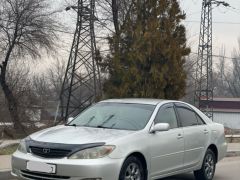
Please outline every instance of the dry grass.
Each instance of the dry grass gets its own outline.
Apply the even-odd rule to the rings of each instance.
[[[14,153],[17,149],[18,148],[18,144],[12,144],[14,145],[10,145],[6,147],[0,149],[0,155],[10,155]]]

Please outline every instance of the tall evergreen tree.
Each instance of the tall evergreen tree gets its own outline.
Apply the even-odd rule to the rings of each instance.
[[[185,28],[180,22],[185,19],[185,15],[181,10],[177,0],[133,0],[132,9],[126,18],[125,23],[121,26],[119,35],[114,35],[109,41],[111,49],[111,53],[106,60],[106,63],[109,74],[109,76],[104,85],[104,89],[105,93],[108,98],[116,97],[120,98],[125,97],[133,97],[179,99],[184,95],[185,89],[186,72],[184,70],[183,66],[185,62],[185,56],[189,54],[190,50],[186,45],[186,37]]]

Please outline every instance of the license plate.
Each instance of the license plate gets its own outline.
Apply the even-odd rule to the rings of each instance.
[[[53,174],[57,173],[56,172],[56,165],[52,164],[45,163],[41,162],[29,161],[28,160],[26,169],[30,171],[39,172]]]

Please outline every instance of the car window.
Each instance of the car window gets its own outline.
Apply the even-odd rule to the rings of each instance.
[[[148,122],[156,106],[155,105],[139,104],[112,103],[106,103],[102,102],[95,105],[83,112],[67,125],[71,125],[91,127],[106,128],[126,130],[131,130],[135,131],[140,130],[144,128]]]
[[[167,105],[163,105],[159,110],[155,119],[155,124],[160,123],[169,123],[171,129],[177,128],[178,126],[178,124],[174,108],[173,109],[173,104],[169,104]]]
[[[183,127],[194,126],[198,125],[198,119],[197,119],[195,111],[193,110],[188,106],[184,104],[178,103],[176,103],[176,107],[178,114],[180,120]]]

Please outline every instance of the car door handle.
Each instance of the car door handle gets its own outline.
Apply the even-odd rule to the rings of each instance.
[[[208,134],[209,132],[209,131],[205,129],[204,132],[204,134]]]
[[[183,139],[183,138],[182,134],[178,134],[177,139]]]

